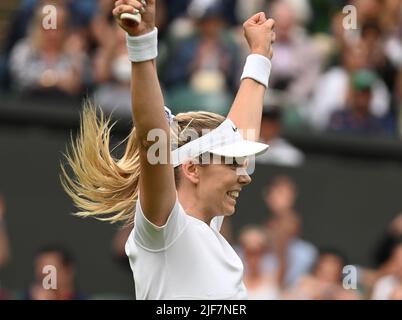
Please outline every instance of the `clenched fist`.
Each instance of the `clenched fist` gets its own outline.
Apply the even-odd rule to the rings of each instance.
[[[123,29],[131,36],[137,36],[153,31],[155,26],[155,0],[145,0],[140,1],[134,0],[119,0],[115,2],[115,7],[113,11],[113,15],[120,26]],[[127,19],[121,19],[120,17],[122,13],[137,14],[141,14],[142,19],[140,23]]]
[[[271,59],[273,55],[273,50],[272,45],[275,40],[275,33],[273,30],[275,23],[274,19],[267,19],[264,13],[262,12],[256,14],[247,20],[243,25],[245,37],[247,41],[252,54],[259,54]]]

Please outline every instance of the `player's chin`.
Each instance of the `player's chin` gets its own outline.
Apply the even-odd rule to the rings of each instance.
[[[230,216],[234,214],[236,209],[235,206],[235,204],[228,204],[224,207],[223,214],[225,216]]]

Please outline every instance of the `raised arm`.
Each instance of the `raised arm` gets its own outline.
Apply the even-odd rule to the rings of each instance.
[[[255,139],[259,139],[263,102],[266,87],[262,84],[253,79],[246,77],[241,83],[234,102],[229,112],[228,116],[239,128],[244,130],[251,129],[255,129]],[[272,44],[275,40],[275,35],[273,31],[274,23],[274,19],[267,19],[264,13],[260,12],[250,18],[243,24],[245,36],[252,54],[257,54],[271,60],[273,53]],[[265,70],[268,74],[269,69]]]
[[[160,226],[165,223],[174,205],[176,196],[173,168],[170,164],[170,135],[169,126],[164,111],[164,103],[156,69],[155,60],[149,60],[140,62],[132,62],[132,74],[131,78],[132,98],[132,107],[133,115],[140,152],[140,200],[143,212],[147,219],[153,223]],[[145,35],[155,30],[155,0],[147,0],[145,11],[140,8],[144,7],[140,1],[130,0],[120,0],[115,2],[115,7],[113,13],[121,27],[131,36],[135,37]],[[159,150],[167,155],[167,163],[163,164],[151,164],[148,158],[148,150],[155,141],[149,141],[148,136],[149,132],[154,129],[159,129],[159,133],[165,134],[164,150]],[[120,15],[125,12],[133,14],[136,9],[142,11],[142,20],[140,24],[134,23],[129,20],[121,20]]]

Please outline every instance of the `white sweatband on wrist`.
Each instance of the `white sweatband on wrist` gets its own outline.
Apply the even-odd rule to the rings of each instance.
[[[158,34],[158,29],[155,27],[153,31],[139,36],[131,36],[126,33],[126,41],[128,52],[128,57],[130,61],[135,62],[141,62],[155,59],[158,55],[158,51],[157,46],[158,42],[157,38]]]
[[[262,55],[258,54],[250,54],[247,58],[241,78],[241,80],[246,78],[250,78],[258,82],[268,88],[268,84],[271,68],[271,61],[266,57]]]

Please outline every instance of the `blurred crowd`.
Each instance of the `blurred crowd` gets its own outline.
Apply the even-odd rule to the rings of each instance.
[[[209,110],[224,114],[228,111],[239,83],[243,63],[248,51],[242,32],[242,22],[255,12],[264,11],[276,20],[276,39],[270,83],[266,98],[266,109],[279,108],[281,112],[280,123],[287,129],[306,129],[372,136],[399,137],[401,132],[402,74],[402,0],[335,0],[331,1],[297,0],[158,0],[157,23],[159,30],[159,47],[158,68],[166,102],[176,112],[198,109]],[[44,28],[44,19],[49,19],[48,12],[43,10],[49,0],[23,0],[11,22],[0,60],[0,87],[3,92],[21,95],[35,95],[65,97],[90,96],[105,111],[130,116],[130,67],[125,46],[125,34],[116,24],[112,16],[113,0],[70,0],[49,2],[57,9],[56,29]]]
[[[295,203],[297,196],[297,187],[294,181],[288,176],[276,176],[263,192],[263,196],[267,210],[265,224],[246,226],[240,233],[237,245],[237,250],[243,261],[245,269],[244,280],[249,293],[249,299],[298,300],[398,300],[402,299],[402,213],[396,214],[373,253],[373,267],[364,266],[353,264],[339,248],[319,248],[314,244],[303,239],[301,215],[295,210]]]

